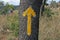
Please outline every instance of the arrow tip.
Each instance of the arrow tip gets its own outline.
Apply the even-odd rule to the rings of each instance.
[[[28,36],[32,35],[30,34],[32,33],[27,33]]]

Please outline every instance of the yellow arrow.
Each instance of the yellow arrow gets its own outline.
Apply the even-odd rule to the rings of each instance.
[[[31,34],[31,16],[35,17],[36,15],[34,11],[30,5],[29,9],[28,7],[27,10],[23,12],[23,16],[27,16],[27,35],[30,36]]]

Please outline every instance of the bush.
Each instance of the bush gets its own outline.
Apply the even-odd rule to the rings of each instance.
[[[5,5],[1,6],[0,10],[0,14],[5,14],[5,15],[9,13],[9,11],[13,11],[15,9],[13,5],[9,5],[8,3],[4,6]]]

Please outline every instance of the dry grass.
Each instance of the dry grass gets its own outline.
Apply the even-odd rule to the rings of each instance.
[[[39,40],[60,40],[60,10],[59,12],[60,9],[53,9],[52,13],[53,12],[54,12],[54,16],[53,14],[51,18],[45,17],[47,16],[41,17],[40,22],[39,37]],[[18,40],[19,39],[15,37],[11,34],[13,33],[8,33],[9,29],[8,31],[7,22],[7,15],[3,15],[0,15],[0,40]],[[13,17],[14,13],[13,14],[9,14],[8,16],[12,17],[11,16]],[[11,19],[10,18],[10,20],[11,20]],[[17,39],[15,39],[15,38],[16,38]],[[13,18],[12,18],[12,19],[13,19]]]
[[[0,15],[0,40],[18,40],[18,38],[14,36],[12,32],[9,30],[9,26],[6,24],[11,23],[11,20],[16,20],[12,18],[14,17],[16,14],[14,14],[18,12],[14,12],[10,14],[7,14],[7,15]],[[9,15],[10,20],[8,22],[7,19]],[[9,22],[10,21],[10,22]],[[14,22],[14,21],[13,21]]]
[[[51,18],[47,18],[45,15],[45,17],[41,17],[40,21],[40,25],[39,34],[39,40],[60,40],[60,10],[59,12],[60,9],[55,9],[55,12],[53,9],[52,13],[53,11],[55,15],[51,15],[53,16]]]

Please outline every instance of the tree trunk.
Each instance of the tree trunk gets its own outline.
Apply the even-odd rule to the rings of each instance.
[[[42,4],[42,0],[20,0],[20,5],[19,14],[19,18],[20,20],[19,21],[20,25],[19,30],[19,40],[38,40],[38,36],[39,28],[39,20],[40,8]],[[29,6],[32,6],[33,9],[36,13],[36,17],[32,17],[32,24],[31,22],[32,26],[31,24],[32,28],[30,29],[32,29],[32,33],[31,36],[28,36],[26,32],[27,32],[27,16],[25,17],[22,15],[23,13]]]

